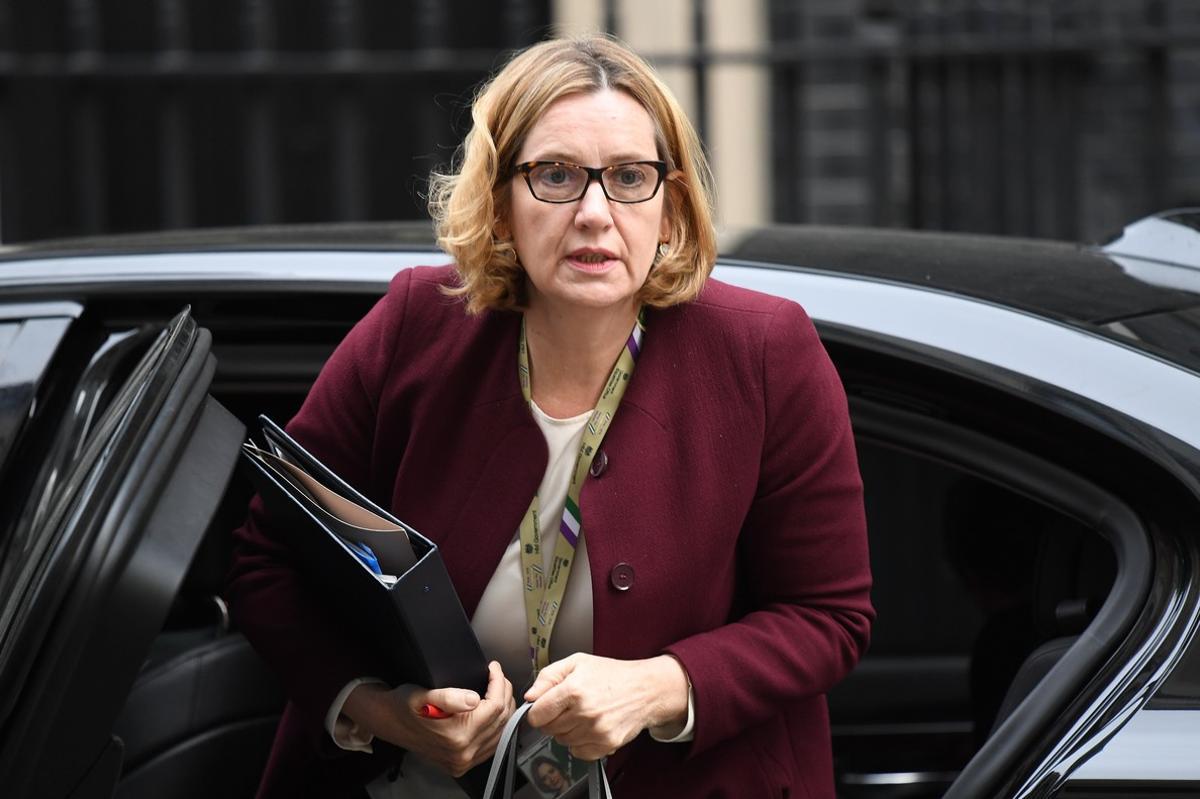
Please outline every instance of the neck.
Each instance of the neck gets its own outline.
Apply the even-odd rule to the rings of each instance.
[[[636,320],[638,308],[633,304],[619,308],[554,310],[533,304],[525,313],[525,326],[531,373],[531,391],[534,401],[550,416],[564,418],[582,413],[594,407]]]

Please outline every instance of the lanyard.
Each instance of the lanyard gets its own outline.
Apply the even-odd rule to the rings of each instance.
[[[548,577],[544,570],[539,531],[539,502],[535,495],[520,525],[521,557],[524,579],[525,608],[529,632],[530,653],[534,675],[549,663],[549,642],[569,577],[582,526],[579,503],[582,484],[620,403],[640,352],[645,329],[644,314],[640,313],[586,425],[570,482]],[[522,393],[527,403],[532,402],[527,344],[523,320],[517,360]]]

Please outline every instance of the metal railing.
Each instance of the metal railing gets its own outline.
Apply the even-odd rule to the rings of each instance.
[[[548,0],[495,0],[485,3],[450,0],[327,0],[302,4],[283,0],[146,0],[116,3],[76,0],[58,4],[0,0],[0,232],[4,241],[120,231],[259,223],[410,218],[423,216],[420,176],[447,160],[462,133],[463,109],[474,86],[496,66],[504,53],[542,38],[549,23]]]
[[[510,51],[545,36],[551,23],[549,0],[312,0],[140,0],[118,3],[78,0],[55,4],[0,0],[0,236],[5,241],[118,231],[258,223],[421,218],[423,176],[447,161],[463,132],[471,89]],[[746,51],[713,50],[708,29],[713,0],[690,0],[691,52],[647,54],[659,66],[685,66],[694,74],[696,122],[703,135],[723,108],[710,76],[728,65],[760,66],[770,87],[771,214],[775,221],[864,224],[1093,239],[1129,219],[1168,206],[1200,202],[1200,3],[1180,0],[766,0],[767,41]],[[620,35],[621,3],[600,0],[601,19]]]
[[[844,223],[1093,239],[1138,216],[1167,207],[1200,202],[1200,5],[1186,0],[904,0],[768,0],[766,46],[742,52],[714,51],[706,39],[705,13],[711,0],[692,0],[694,49],[688,54],[650,54],[655,64],[690,67],[696,76],[698,128],[707,130],[711,115],[721,113],[720,97],[708,97],[706,75],[727,65],[759,65],[770,77],[774,221]]]

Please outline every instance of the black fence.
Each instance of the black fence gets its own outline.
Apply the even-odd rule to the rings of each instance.
[[[423,176],[447,160],[462,134],[471,90],[511,50],[545,37],[553,20],[545,0],[0,0],[0,238],[7,241],[105,232],[262,223],[420,218]],[[740,0],[691,0],[689,20],[694,48],[689,53],[646,53],[659,64],[685,65],[695,73],[697,123],[703,133],[722,108],[709,76],[728,63],[760,66],[769,84],[773,221],[863,224],[1093,239],[1139,215],[1165,207],[1200,203],[1200,2],[1183,0],[766,0],[767,40],[746,52],[713,52],[708,29],[712,3]],[[621,35],[621,3],[602,0],[600,18]]]
[[[759,64],[770,70],[774,221],[861,224],[1095,240],[1138,216],[1168,207],[1200,204],[1200,4],[1190,0],[861,0],[769,0],[768,9],[769,46],[758,52],[711,54],[705,46],[702,23],[693,62],[699,76],[725,63]],[[702,114],[719,113],[711,103],[698,105]],[[698,17],[706,4],[693,0]]]
[[[423,215],[420,177],[447,160],[461,135],[471,90],[508,51],[544,37],[549,21],[549,0],[406,0],[0,0],[0,237],[8,241],[106,232],[264,223],[415,218]]]
[[[842,160],[804,152],[804,141],[777,136],[778,155],[810,176],[808,197],[794,183],[777,186],[776,209],[779,218],[802,219],[815,217],[919,228],[1094,239],[1138,216],[1170,206],[1200,202],[1200,172],[1194,168],[1200,109],[1200,20],[1196,3],[1132,0],[927,0],[871,4],[839,43],[836,34],[823,36],[823,48],[803,45],[821,32],[794,28],[777,44],[793,72],[782,81],[777,94],[800,93],[829,76],[859,86],[865,109],[856,120],[809,120],[804,130],[834,142],[860,129],[860,148],[840,152]],[[856,207],[821,206],[819,191],[827,175],[836,186],[839,170],[860,175],[867,200]],[[777,119],[774,130],[788,129]]]

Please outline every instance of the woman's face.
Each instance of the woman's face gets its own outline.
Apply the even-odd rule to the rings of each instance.
[[[554,765],[548,762],[542,762],[537,765],[535,770],[537,778],[543,788],[559,791],[568,786],[566,777],[561,770]]]
[[[664,205],[665,188],[661,187],[651,200],[634,204],[610,202],[598,181],[590,182],[582,199],[560,204],[547,203],[534,198],[524,177],[518,173],[511,181],[511,205],[507,224],[519,258],[528,277],[530,309],[542,306],[568,312],[584,308],[615,308],[631,302],[647,278],[659,243],[667,238],[669,227]],[[533,161],[561,161],[589,167],[605,167],[621,163],[658,160],[652,119],[642,106],[628,94],[614,89],[568,96],[555,100],[531,129],[517,157],[518,164]]]

